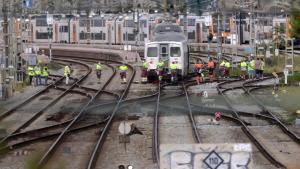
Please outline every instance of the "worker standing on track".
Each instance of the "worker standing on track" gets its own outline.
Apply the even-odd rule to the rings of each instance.
[[[260,78],[263,79],[264,78],[263,74],[265,65],[264,59],[262,58],[261,57],[261,61],[260,74]]]
[[[219,66],[219,76],[221,76],[223,78],[225,74],[225,63],[226,63],[224,59],[223,58]]]
[[[161,81],[163,77],[164,72],[163,71],[164,62],[161,58],[157,64],[157,73],[159,81]]]
[[[34,69],[35,76],[36,80],[36,86],[42,85],[41,84],[41,68],[39,64],[35,66]]]
[[[70,84],[69,83],[69,80],[71,72],[71,69],[69,65],[66,65],[64,69],[64,75],[66,79],[66,85]]]
[[[98,80],[98,84],[102,83],[100,82],[101,78],[101,75],[102,71],[101,73],[102,67],[100,60],[96,65],[96,75]]]
[[[228,78],[229,78],[230,73],[230,69],[231,65],[229,61],[225,61],[225,77]]]
[[[171,75],[171,82],[176,82],[177,80],[177,71],[178,67],[176,62],[173,61],[170,65]]]
[[[249,79],[254,79],[255,73],[255,69],[254,71],[255,65],[255,61],[253,57],[252,57],[249,63],[248,64],[248,69]]]
[[[29,80],[29,85],[32,85],[32,81],[35,75],[33,66],[29,65],[27,69],[27,73]]]
[[[214,75],[215,63],[212,58],[209,58],[208,65],[209,77],[211,83],[214,79]]]
[[[47,81],[48,83],[48,78],[49,74],[47,65],[46,64],[43,68],[41,75],[44,81],[44,85],[47,86],[48,85]]]
[[[128,66],[127,65],[126,66],[124,62],[121,66],[119,66],[120,73],[121,83],[123,84],[127,83],[126,75],[127,75]]]
[[[142,83],[147,83],[148,79],[148,73],[149,63],[147,61],[143,61],[143,67],[141,76],[142,80]]]
[[[247,64],[245,60],[246,59],[243,59],[240,64],[241,68],[241,78],[245,80],[247,75]]]
[[[261,63],[262,63],[259,57],[257,57],[257,59],[255,61],[255,70],[256,78],[259,79],[260,78],[260,74],[261,70],[260,72],[261,68]]]
[[[198,85],[201,85],[199,84],[203,82],[204,74],[204,65],[201,60],[197,60],[197,63],[195,65],[196,81]]]

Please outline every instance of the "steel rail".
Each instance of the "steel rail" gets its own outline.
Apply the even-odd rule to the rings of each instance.
[[[118,102],[114,108],[108,121],[103,129],[103,130],[99,136],[99,137],[92,153],[89,159],[88,166],[87,164],[87,169],[91,169],[95,168],[95,164],[97,160],[99,154],[101,150],[105,140],[108,134],[108,132],[112,125],[113,119],[114,119],[117,112],[124,99],[126,98],[130,88],[135,76],[136,72],[136,71],[131,65],[127,65],[132,71],[132,73],[130,78],[125,89],[120,98]]]
[[[198,131],[194,116],[191,106],[191,104],[188,92],[186,88],[186,86],[183,81],[182,85],[183,91],[184,91],[187,104],[189,112],[188,111],[189,117],[189,119],[192,125],[193,135],[196,142],[196,143],[200,143],[202,142],[201,139],[199,131]]]
[[[88,72],[83,76],[76,82],[66,90],[57,97],[52,101],[40,110],[37,112],[32,114],[35,114],[28,120],[22,124],[16,129],[8,135],[2,139],[1,139],[0,143],[2,143],[6,141],[10,136],[10,135],[15,134],[19,132],[27,127],[39,117],[44,113],[44,111],[51,107],[51,106],[55,104],[62,98],[67,94],[74,88],[75,88],[76,84],[82,81],[87,78],[87,77],[91,72],[92,71],[90,67],[88,65],[81,63],[77,61],[71,60],[62,60],[60,59],[62,61],[70,62],[83,65],[84,66],[88,69]],[[55,59],[58,60],[60,60],[59,59]]]
[[[225,101],[227,105],[231,110],[232,114],[234,118],[238,119],[242,127],[242,129],[244,132],[249,138],[256,146],[265,157],[273,164],[277,167],[283,168],[287,168],[283,164],[274,158],[273,156],[267,149],[254,135],[251,130],[245,122],[240,118],[239,114],[232,105],[228,98],[227,97],[222,91],[220,87],[221,86],[227,83],[225,82],[226,83],[222,83],[218,85],[217,84],[217,89],[220,94],[221,94]]]
[[[265,105],[263,105],[263,101],[260,99],[254,96],[248,88],[247,84],[258,82],[262,81],[260,80],[255,80],[257,81],[253,81],[245,82],[242,87],[245,91],[256,104],[261,108],[263,112],[269,115],[273,118],[284,133],[286,134],[297,143],[300,144],[300,139],[298,135],[292,131],[285,125],[279,119],[279,118],[270,111],[267,109]]]
[[[154,119],[153,125],[152,142],[152,156],[153,162],[157,164],[158,168],[160,168],[159,151],[159,110],[161,95],[161,84],[159,81],[157,88],[157,95],[156,102],[155,113],[153,117]]]
[[[31,96],[22,102],[10,109],[0,115],[0,121],[1,121],[10,115],[18,109],[24,106],[29,103],[34,99],[42,94],[48,90],[52,87],[56,85],[61,82],[64,78],[65,77],[62,77],[54,83],[50,84],[47,86],[45,87],[47,88],[42,89],[35,94]]]
[[[20,142],[8,145],[0,148],[0,152],[2,152],[6,150],[14,150],[25,146],[31,144],[35,142],[52,139],[57,136],[59,136],[61,132],[59,130],[58,132],[50,133],[40,136],[33,138]],[[96,127],[104,123],[109,119],[107,118],[98,122],[94,122],[90,124],[82,125],[84,126],[79,126],[73,129],[70,129],[66,132],[70,133],[83,131],[89,129],[93,127]]]
[[[70,129],[76,122],[80,120],[80,119],[85,113],[87,108],[93,103],[96,98],[102,94],[104,90],[108,85],[116,74],[116,71],[112,66],[108,65],[113,71],[113,73],[103,86],[102,86],[90,101],[83,106],[79,112],[74,118],[67,126],[59,135],[57,139],[54,142],[49,148],[46,152],[38,162],[36,166],[37,168],[41,168],[42,166],[46,164],[46,163],[51,157],[54,152],[58,147]],[[79,58],[75,57],[78,59],[81,59]],[[109,119],[111,119],[110,117]]]

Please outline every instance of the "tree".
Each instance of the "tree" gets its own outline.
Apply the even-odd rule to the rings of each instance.
[[[290,21],[291,23],[291,37],[298,39],[300,39],[300,10],[298,9],[293,9],[291,13]]]

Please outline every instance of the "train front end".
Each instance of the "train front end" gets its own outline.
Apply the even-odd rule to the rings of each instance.
[[[163,74],[163,79],[166,80],[170,79],[171,73],[170,66],[173,62],[177,64],[178,71],[178,75],[179,77],[183,77],[186,73],[185,56],[185,50],[184,45],[180,42],[170,42],[164,41],[166,42],[151,42],[146,44],[145,49],[145,59],[149,64],[149,69],[148,78],[149,82],[154,81],[158,79],[158,65],[159,61],[164,61],[164,65],[159,69],[162,69],[164,73]]]

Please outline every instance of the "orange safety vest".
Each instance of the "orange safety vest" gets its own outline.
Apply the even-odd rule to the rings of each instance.
[[[215,65],[213,61],[209,61],[208,64],[208,68],[214,68],[214,64]]]
[[[195,68],[199,68],[197,69],[202,68],[205,66],[202,64],[195,64]]]

